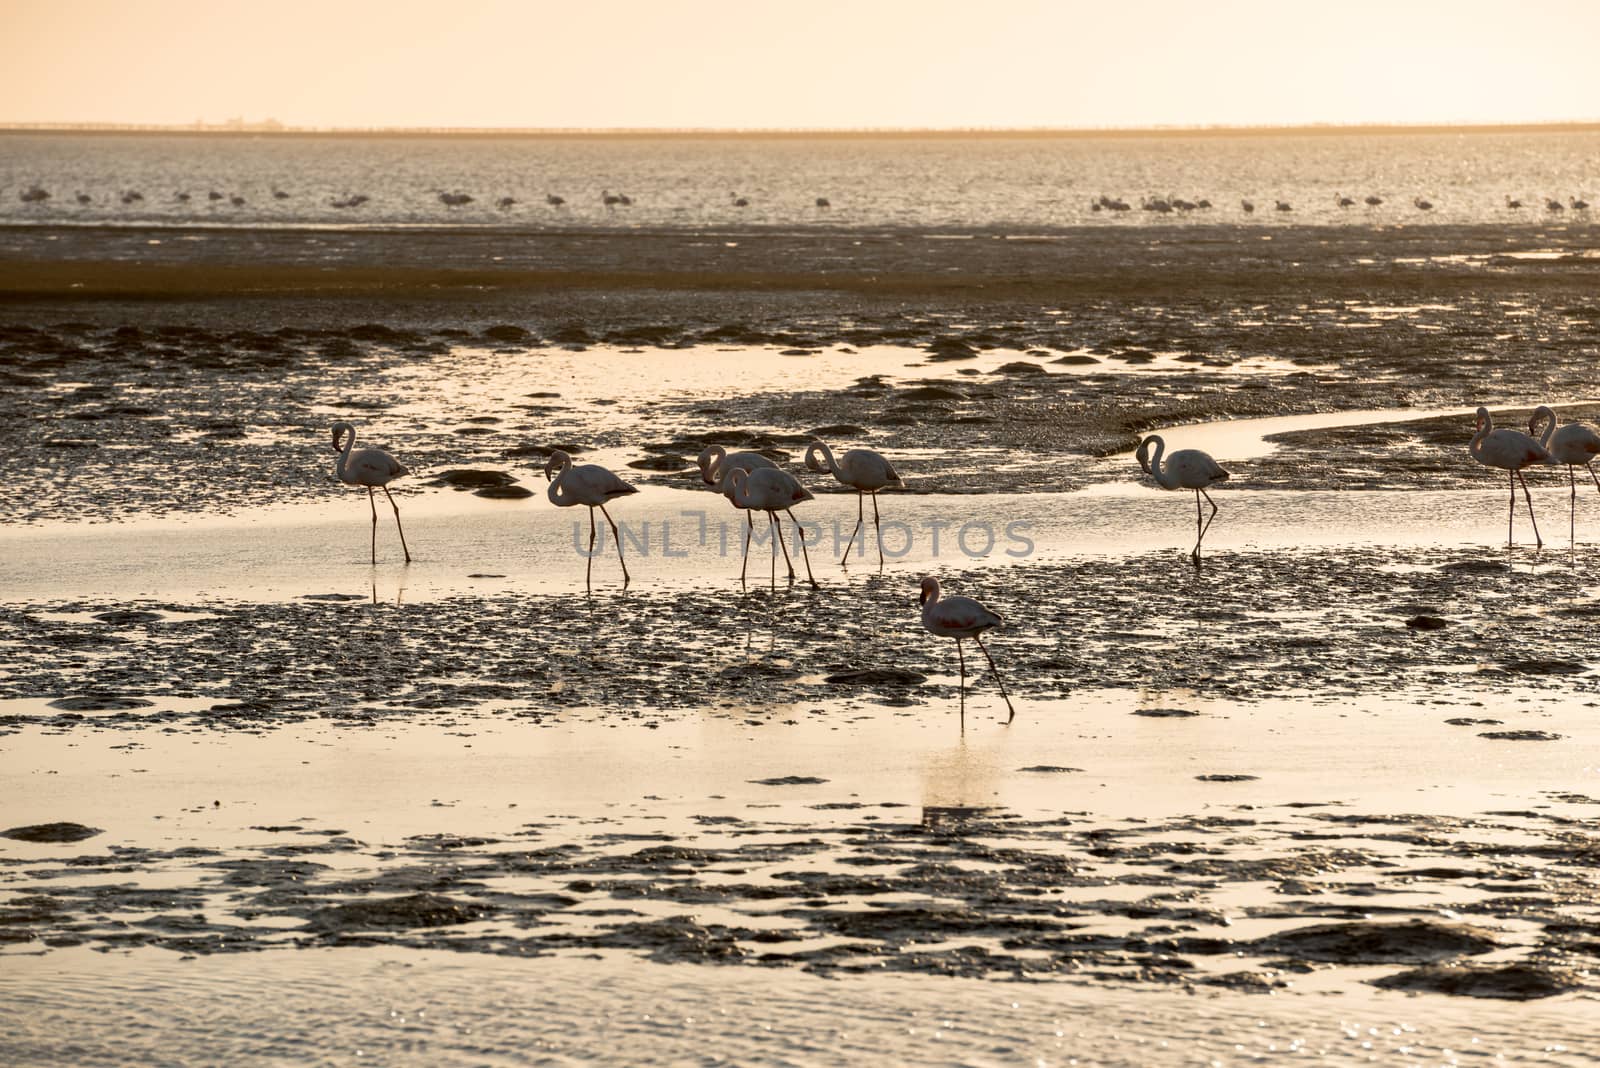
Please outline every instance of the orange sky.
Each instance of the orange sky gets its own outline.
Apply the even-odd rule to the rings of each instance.
[[[1362,122],[1517,122],[1600,118],[1600,0],[1318,0],[1137,0],[1131,3],[1030,0],[677,0],[615,0],[601,5],[543,0],[316,0],[0,0],[0,121],[213,122],[235,116],[320,126],[665,127],[1049,127]]]

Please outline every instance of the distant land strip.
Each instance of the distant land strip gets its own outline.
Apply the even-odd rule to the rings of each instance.
[[[417,138],[585,140],[886,140],[1127,139],[1237,137],[1549,134],[1600,134],[1600,119],[1590,121],[1536,122],[1505,124],[1325,124],[1241,126],[1163,126],[1112,128],[993,128],[716,129],[622,128],[611,129],[434,127],[294,127],[275,122],[170,125],[150,124],[0,122],[0,135],[65,135],[287,138]]]

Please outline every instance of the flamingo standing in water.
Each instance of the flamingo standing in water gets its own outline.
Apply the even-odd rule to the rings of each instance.
[[[607,501],[636,493],[637,489],[603,467],[592,464],[574,466],[568,452],[554,449],[543,470],[548,482],[547,498],[558,507],[584,505],[589,508],[590,534],[586,572],[586,591],[591,589],[592,566],[597,532],[593,510],[598,507],[605,516],[612,531],[624,577],[624,588],[632,581],[623,558],[622,544],[617,526],[605,507]]]
[[[1574,467],[1580,464],[1586,467],[1600,491],[1600,476],[1595,473],[1591,463],[1596,455],[1600,455],[1600,434],[1582,423],[1570,423],[1557,429],[1557,416],[1551,407],[1542,405],[1535,409],[1529,423],[1529,432],[1537,437],[1540,446],[1548,451],[1553,461],[1568,466],[1571,495],[1569,518],[1569,537],[1575,546],[1575,523],[1576,487]],[[1536,430],[1541,421],[1545,423],[1543,431]]]
[[[1510,511],[1508,515],[1508,544],[1514,544],[1514,519],[1516,482],[1521,480],[1536,540],[1536,548],[1542,545],[1532,507],[1531,497],[1521,472],[1525,466],[1550,462],[1551,456],[1535,439],[1517,431],[1506,429],[1495,429],[1489,411],[1484,407],[1478,407],[1476,415],[1477,429],[1469,445],[1469,452],[1473,458],[1482,464],[1507,470],[1510,490]]]
[[[406,563],[412,562],[404,536],[397,504],[387,488],[389,482],[410,472],[389,453],[379,448],[365,448],[353,452],[357,433],[351,423],[341,422],[332,426],[333,450],[340,453],[335,470],[336,475],[343,483],[367,487],[372,514],[371,561],[376,564],[375,546],[377,520],[374,489],[382,487],[393,509]]]
[[[746,512],[747,524],[747,536],[753,532],[753,518],[750,514],[750,510],[741,505],[733,489],[731,478],[732,470],[739,469],[748,473],[756,469],[777,467],[773,462],[758,452],[742,451],[728,454],[721,445],[711,445],[702,450],[697,459],[704,483],[716,486],[718,492],[724,495],[735,508]],[[740,582],[744,582],[745,574],[742,566]]]
[[[775,468],[757,468],[752,471],[732,467],[728,474],[736,506],[744,509],[765,511],[768,515],[775,544],[772,563],[772,585],[775,590],[776,547],[782,546],[791,582],[796,576],[776,513],[781,510],[788,514],[795,527],[806,565],[809,582],[814,589],[820,588],[811,571],[803,530],[791,510],[794,504],[813,499],[813,495],[788,474]],[[748,530],[743,550],[747,558],[750,537]],[[742,564],[741,577],[743,582],[744,569]]]
[[[837,462],[828,446],[819,440],[810,444],[805,455],[805,465],[808,470],[818,473],[831,473],[840,482],[856,490],[858,495],[858,520],[840,562],[842,566],[846,563],[856,536],[864,524],[864,498],[870,495],[874,504],[874,521],[881,567],[884,561],[880,519],[876,499],[877,492],[887,487],[904,489],[904,483],[888,460],[878,452],[868,449],[854,449],[844,452]],[[817,460],[818,452],[822,457],[822,461]]]
[[[964,655],[961,646],[962,639],[971,638],[978,644],[990,666],[1008,710],[1007,725],[1014,721],[1015,711],[989,652],[981,639],[981,633],[1002,623],[1004,619],[974,599],[958,596],[941,599],[941,588],[937,578],[929,576],[922,579],[920,601],[923,627],[936,636],[955,638],[960,672],[960,710],[961,724],[964,731],[964,706],[965,684]]]
[[[1218,510],[1205,489],[1212,484],[1228,480],[1230,476],[1209,454],[1193,448],[1174,451],[1162,465],[1165,452],[1164,440],[1157,435],[1149,435],[1138,446],[1136,457],[1142,469],[1164,489],[1193,489],[1196,495],[1197,519],[1197,541],[1191,556],[1196,567],[1200,567],[1200,551],[1203,538]],[[1202,522],[1201,495],[1211,507],[1211,515]],[[1148,454],[1153,444],[1154,456]]]

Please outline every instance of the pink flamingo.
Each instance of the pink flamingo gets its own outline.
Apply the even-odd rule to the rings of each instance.
[[[1600,475],[1596,475],[1591,463],[1596,455],[1600,455],[1600,434],[1582,423],[1571,423],[1556,429],[1557,418],[1555,412],[1548,406],[1541,405],[1535,409],[1529,423],[1529,433],[1537,436],[1540,446],[1548,451],[1554,462],[1568,465],[1571,496],[1569,515],[1569,537],[1575,546],[1575,523],[1576,487],[1574,467],[1580,464],[1586,467],[1600,491]],[[1536,429],[1541,422],[1545,423],[1542,433]]]
[[[1524,467],[1551,462],[1550,454],[1535,439],[1517,431],[1506,429],[1495,429],[1489,411],[1484,407],[1478,407],[1476,415],[1476,432],[1469,444],[1469,455],[1482,464],[1507,470],[1510,489],[1510,511],[1508,515],[1508,544],[1514,544],[1514,519],[1516,482],[1521,480],[1536,539],[1536,547],[1543,547],[1532,506],[1531,497],[1521,472]]]
[[[356,436],[355,426],[347,422],[339,422],[332,427],[333,450],[341,454],[334,470],[339,480],[347,484],[365,486],[368,490],[372,516],[371,562],[376,563],[375,545],[377,520],[374,489],[382,487],[393,509],[407,565],[411,561],[401,525],[398,507],[386,486],[389,482],[410,472],[389,453],[379,448],[367,448],[353,452]]]
[[[1196,496],[1197,518],[1197,541],[1191,556],[1196,567],[1200,567],[1200,550],[1204,535],[1219,509],[1205,491],[1208,486],[1229,479],[1230,475],[1208,453],[1193,449],[1177,450],[1170,455],[1163,467],[1164,441],[1159,435],[1150,435],[1141,442],[1135,455],[1142,469],[1164,489],[1194,489]],[[1202,525],[1201,495],[1211,507],[1211,512]],[[1155,451],[1153,457],[1148,456],[1152,443]]]
[[[586,572],[586,591],[591,589],[592,564],[596,539],[594,509],[598,507],[605,516],[612,531],[624,577],[624,589],[631,580],[625,564],[620,536],[617,526],[605,507],[607,501],[636,493],[637,489],[603,467],[593,464],[574,466],[570,457],[564,450],[554,450],[547,461],[544,472],[548,482],[547,498],[558,507],[584,505],[589,508],[590,534]]]
[[[794,524],[806,565],[809,582],[814,589],[819,588],[811,571],[803,530],[791,511],[792,505],[813,499],[813,495],[788,474],[775,468],[758,468],[752,471],[732,467],[729,476],[735,505],[744,509],[765,511],[768,515],[775,544],[772,565],[772,585],[775,590],[776,547],[782,547],[791,581],[796,577],[776,513],[782,509]],[[743,552],[747,561],[750,533],[747,529]],[[742,564],[741,583],[744,579],[744,568]]]
[[[964,654],[961,647],[962,640],[970,638],[976,642],[988,662],[1009,712],[1007,725],[1014,721],[1015,711],[989,652],[981,639],[982,632],[1002,624],[1003,618],[974,599],[956,596],[941,599],[941,587],[937,578],[930,576],[922,578],[920,600],[923,627],[933,635],[955,639],[958,652],[961,700],[960,708],[961,724],[964,731],[964,706],[965,684]]]
[[[868,449],[854,449],[844,452],[837,462],[828,446],[819,440],[808,445],[804,462],[807,469],[817,473],[831,473],[840,482],[856,490],[858,494],[858,522],[851,535],[840,563],[844,565],[853,547],[856,534],[864,524],[864,498],[870,495],[874,504],[874,520],[881,566],[884,562],[880,520],[876,498],[877,491],[890,487],[904,489],[904,483],[888,460],[878,452]],[[818,452],[823,457],[820,463],[817,458]]]

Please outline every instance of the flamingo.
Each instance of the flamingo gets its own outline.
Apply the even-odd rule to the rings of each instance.
[[[565,198],[558,195],[547,193],[545,200],[547,204],[552,207],[562,207],[565,203]]]
[[[1510,489],[1510,511],[1508,517],[1508,543],[1515,544],[1513,531],[1516,481],[1522,482],[1536,539],[1536,548],[1542,545],[1532,507],[1531,496],[1520,470],[1532,464],[1551,462],[1550,454],[1535,439],[1517,431],[1505,429],[1495,429],[1489,411],[1484,407],[1479,407],[1476,414],[1477,429],[1469,445],[1469,455],[1482,464],[1507,470]]]
[[[1509,210],[1517,210],[1523,208],[1523,201],[1520,199],[1514,199],[1507,195],[1505,197],[1505,207]]]
[[[1542,405],[1535,409],[1529,423],[1529,432],[1537,437],[1540,446],[1548,451],[1554,462],[1568,465],[1571,496],[1569,519],[1569,537],[1575,546],[1575,522],[1576,488],[1574,466],[1580,464],[1586,467],[1600,491],[1600,475],[1596,474],[1592,466],[1593,457],[1600,454],[1600,435],[1588,426],[1573,422],[1556,429],[1557,416],[1549,406]],[[1546,424],[1542,432],[1536,431],[1536,427],[1543,420]]]
[[[613,208],[623,202],[622,196],[610,194],[608,190],[602,190],[601,198],[605,207],[609,208]]]
[[[335,468],[336,475],[343,483],[367,487],[372,511],[372,564],[376,563],[375,547],[377,519],[373,489],[382,487],[394,511],[406,563],[411,563],[400,520],[398,507],[386,486],[389,482],[410,472],[389,453],[379,448],[365,448],[353,452],[356,436],[355,426],[347,422],[339,422],[332,427],[333,451],[341,453]]]
[[[503,196],[497,202],[497,206],[502,210],[508,210],[519,202],[514,198],[509,196]]]
[[[236,208],[244,206],[246,203],[246,198],[236,194],[229,198],[231,205]]]
[[[868,449],[852,449],[844,452],[837,463],[828,445],[818,440],[810,444],[805,455],[805,465],[808,470],[818,473],[831,473],[840,482],[856,490],[858,495],[858,520],[840,562],[842,566],[846,563],[856,536],[864,524],[864,498],[870,495],[874,504],[874,521],[881,567],[884,561],[880,519],[876,499],[877,491],[887,487],[904,489],[904,483],[888,460],[878,452]],[[816,457],[819,452],[823,458],[819,461]]]
[[[272,192],[273,198],[279,200],[287,199],[291,196],[289,193],[281,189],[275,188]]]
[[[747,507],[741,504],[732,487],[731,474],[736,469],[748,472],[758,469],[777,467],[774,463],[757,452],[745,451],[727,454],[721,445],[711,445],[702,450],[697,459],[704,483],[717,486],[717,492],[723,494],[735,508],[746,511],[747,524],[746,551],[749,537],[753,532],[753,519]],[[741,567],[741,583],[745,577],[744,566]]]
[[[1344,209],[1353,206],[1355,202],[1352,198],[1347,197],[1342,194],[1338,194],[1336,198],[1336,203],[1339,208]]]
[[[92,197],[88,194],[79,191],[74,197],[79,205],[86,205],[92,202]]]
[[[33,185],[18,195],[22,203],[41,203],[49,199],[51,195],[46,189],[37,185]]]
[[[731,192],[730,195],[732,206],[739,208],[743,208],[748,206],[749,202],[748,198],[743,197]]]
[[[1252,214],[1255,210],[1255,205],[1250,200],[1242,199],[1240,205],[1243,212],[1247,214]]]
[[[1291,205],[1287,202],[1280,200],[1275,200],[1275,210],[1279,212],[1290,212],[1293,210]]]
[[[185,191],[175,192],[174,199],[181,203],[188,203],[191,199],[191,194]]]
[[[815,207],[819,209],[827,209],[831,207],[831,201],[826,197],[819,197],[815,199]]]
[[[1142,469],[1164,489],[1193,489],[1196,495],[1197,519],[1197,541],[1191,555],[1197,569],[1200,565],[1200,550],[1204,535],[1218,510],[1205,488],[1214,483],[1228,480],[1230,476],[1210,455],[1200,450],[1186,449],[1174,451],[1162,464],[1165,448],[1164,440],[1159,435],[1149,435],[1138,446],[1136,457]],[[1202,513],[1200,500],[1202,495],[1211,507],[1211,515],[1201,522]],[[1154,457],[1148,455],[1153,444]]]
[[[1577,198],[1569,197],[1569,204],[1573,211],[1587,211],[1590,205],[1587,201]]]
[[[1565,211],[1565,206],[1558,200],[1551,198],[1547,198],[1546,205],[1547,212],[1558,213]]]
[[[958,596],[941,599],[941,587],[937,578],[930,576],[922,578],[920,600],[923,627],[933,635],[956,639],[961,685],[960,717],[963,731],[965,683],[964,654],[960,645],[963,639],[972,638],[984,653],[1008,709],[1008,725],[1014,720],[1015,711],[989,652],[981,639],[981,633],[1002,623],[1004,619],[974,599]]]
[[[1364,202],[1369,208],[1379,206],[1384,202],[1382,198],[1373,194],[1369,194],[1364,198]]]
[[[623,558],[622,544],[617,526],[605,507],[605,502],[638,492],[636,488],[622,480],[608,469],[592,464],[573,466],[571,458],[564,450],[554,450],[546,462],[544,473],[549,483],[547,494],[549,500],[558,507],[588,506],[590,519],[590,535],[586,576],[586,590],[591,589],[592,564],[596,537],[594,509],[598,507],[605,516],[613,533],[624,577],[624,588],[631,580]]]
[[[1424,212],[1431,211],[1434,205],[1429,201],[1421,197],[1415,197],[1413,201],[1415,207]]]
[[[738,507],[767,512],[776,546],[782,546],[791,581],[796,577],[776,513],[780,509],[787,513],[795,526],[805,561],[809,581],[813,589],[820,588],[811,571],[803,530],[792,512],[792,505],[813,499],[813,495],[788,474],[775,468],[759,468],[748,472],[739,468],[731,468],[728,477]],[[776,549],[773,551],[772,584],[775,590]],[[747,532],[744,551],[748,555],[749,537]]]

